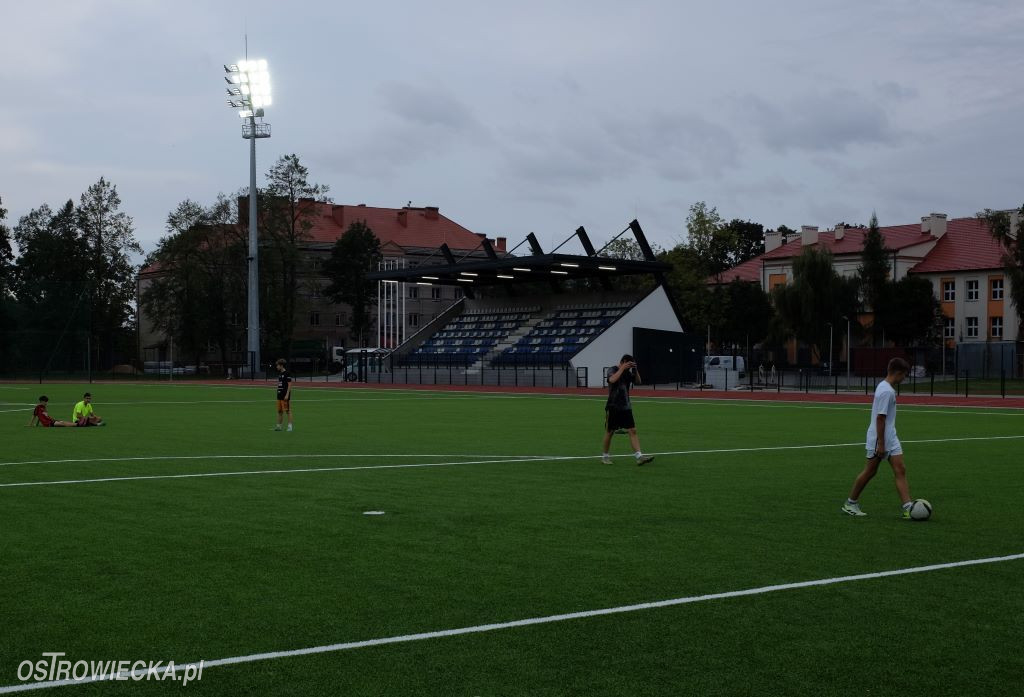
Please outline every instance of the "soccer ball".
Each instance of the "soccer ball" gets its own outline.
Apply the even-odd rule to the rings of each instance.
[[[932,505],[926,499],[917,499],[913,501],[910,511],[910,518],[917,521],[926,521],[931,517],[932,511]]]

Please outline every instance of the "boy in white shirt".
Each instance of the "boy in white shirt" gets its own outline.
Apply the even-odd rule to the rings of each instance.
[[[893,470],[896,488],[902,502],[902,518],[909,520],[912,503],[905,468],[902,448],[896,432],[896,386],[905,379],[909,371],[909,365],[904,359],[896,357],[889,362],[886,379],[877,386],[872,407],[871,420],[867,433],[867,462],[863,471],[857,476],[848,499],[841,510],[850,516],[865,516],[859,505],[859,498],[863,490],[875,475],[882,460],[888,459]]]

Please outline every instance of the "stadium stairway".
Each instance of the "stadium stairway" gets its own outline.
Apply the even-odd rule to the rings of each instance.
[[[486,354],[481,356],[479,360],[467,368],[467,373],[476,374],[485,366],[491,365],[492,361],[503,354],[505,350],[517,344],[520,339],[532,332],[534,328],[548,317],[546,314],[537,314],[529,319],[521,326],[507,336],[496,345]]]

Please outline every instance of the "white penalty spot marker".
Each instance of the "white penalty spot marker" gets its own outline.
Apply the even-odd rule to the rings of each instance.
[[[363,514],[365,516],[381,516],[385,515],[385,511],[364,511]]]

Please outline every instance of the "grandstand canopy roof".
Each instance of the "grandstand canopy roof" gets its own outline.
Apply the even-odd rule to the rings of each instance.
[[[472,286],[501,285],[519,282],[532,282],[576,278],[596,278],[612,276],[655,274],[668,272],[672,268],[670,264],[654,261],[640,261],[591,256],[553,253],[549,254],[518,256],[506,256],[493,259],[481,259],[477,257],[458,262],[381,271],[370,274],[370,280],[380,280],[443,285]]]

